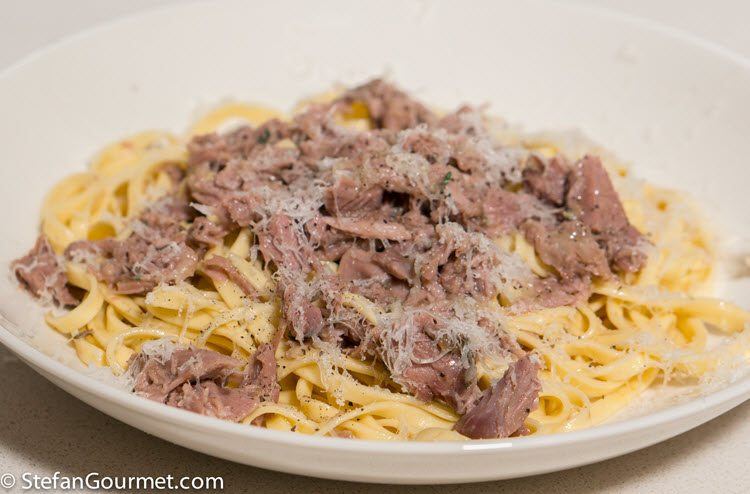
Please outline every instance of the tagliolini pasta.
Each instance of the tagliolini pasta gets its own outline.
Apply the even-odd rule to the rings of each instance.
[[[715,262],[712,238],[683,194],[634,181],[625,167],[610,158],[605,160],[631,223],[642,232],[648,232],[651,244],[647,265],[637,273],[629,273],[614,281],[595,281],[590,298],[576,305],[519,312],[510,310],[500,294],[490,309],[521,345],[541,359],[539,405],[525,420],[530,434],[547,434],[595,426],[614,416],[657,382],[676,380],[700,380],[723,367],[744,364],[748,355],[745,327],[749,318],[748,313],[732,304],[704,296],[709,290]],[[251,253],[256,240],[250,228],[232,233],[206,253],[225,256],[262,297],[248,302],[241,288],[229,279],[217,283],[202,275],[176,285],[160,285],[144,295],[120,295],[76,262],[64,261],[69,283],[84,292],[80,304],[62,315],[50,313],[46,319],[50,326],[69,338],[83,364],[108,367],[117,375],[127,372],[128,364],[145,342],[164,339],[218,351],[246,361],[261,344],[271,342],[278,333],[281,317],[281,302],[274,292],[277,281],[268,266]],[[267,428],[301,433],[387,440],[458,440],[466,438],[452,429],[460,416],[443,402],[423,402],[399,389],[382,363],[348,355],[322,342],[302,348],[285,336],[276,347],[280,393],[278,403],[263,403],[241,422],[249,424],[262,415]],[[74,241],[127,237],[131,233],[129,221],[173,187],[166,164],[187,167],[187,141],[194,135],[221,130],[238,121],[258,125],[272,117],[284,118],[281,113],[254,105],[232,104],[216,109],[194,124],[187,136],[145,131],[102,149],[87,171],[65,178],[49,192],[42,209],[42,230],[58,255]],[[521,233],[496,238],[499,249],[518,256],[539,277],[551,276],[551,270]],[[547,156],[563,153],[581,156],[560,138],[504,132],[500,139]],[[346,303],[374,326],[385,316],[377,305],[359,294],[343,294]],[[485,389],[503,376],[508,364],[479,360],[477,364],[478,383]],[[354,104],[340,124],[360,129],[369,127],[367,109]],[[718,348],[709,348],[709,334],[714,330],[733,336]]]

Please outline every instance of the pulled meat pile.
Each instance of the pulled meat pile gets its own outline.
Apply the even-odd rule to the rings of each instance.
[[[574,304],[589,297],[592,280],[640,270],[645,261],[642,236],[630,223],[600,159],[590,155],[573,162],[560,155],[551,158],[520,148],[506,147],[494,141],[479,110],[466,106],[441,117],[410,96],[384,81],[376,80],[348,91],[330,103],[312,105],[289,121],[271,120],[255,128],[245,126],[225,134],[198,135],[189,143],[189,165],[173,194],[146,209],[132,224],[128,238],[75,242],[64,255],[87,264],[93,273],[119,293],[143,294],[161,283],[177,283],[202,273],[214,280],[231,279],[252,299],[263,298],[226,257],[204,257],[207,250],[241,227],[253,230],[261,260],[277,279],[276,295],[282,304],[284,326],[290,337],[302,342],[326,340],[354,355],[382,360],[400,386],[422,400],[441,399],[463,416],[456,429],[472,438],[499,437],[526,433],[522,422],[536,403],[539,390],[538,361],[524,352],[481,305],[497,296],[514,311]],[[169,364],[144,364],[149,377],[137,390],[167,403],[237,420],[257,400],[258,392],[240,387],[226,398],[237,406],[217,406],[218,381],[236,362],[200,362],[211,368],[199,378],[182,370],[177,353]],[[553,274],[544,278],[534,275],[518,255],[500,250],[494,239],[517,233],[526,238]],[[482,393],[477,384],[475,358],[491,351],[511,362],[504,378]],[[46,273],[58,267],[53,259],[35,265],[31,255],[16,262],[15,274],[36,295]],[[349,293],[367,298],[383,316],[377,324],[364,319],[343,297]],[[52,295],[62,304],[70,303],[69,295],[54,282]],[[368,130],[346,124],[356,117],[369,120]]]
[[[243,362],[215,351],[191,348],[175,349],[167,354],[155,352],[151,353],[145,352],[138,354],[131,363],[131,371],[135,377],[135,393],[152,400],[205,415],[233,421],[240,421],[252,413],[262,401],[277,401],[280,389],[276,379],[276,364],[273,347],[269,344],[264,344],[254,353],[244,372],[238,371]],[[226,385],[234,380],[238,385],[231,387]]]

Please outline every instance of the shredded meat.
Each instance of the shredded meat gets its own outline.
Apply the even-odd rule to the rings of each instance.
[[[237,422],[248,416],[264,401],[277,401],[280,389],[276,379],[276,365],[273,348],[268,343],[258,348],[248,364],[243,375],[238,368],[243,364],[238,360],[214,351],[191,348],[174,350],[168,359],[139,353],[130,364],[135,378],[134,391],[141,396],[179,408],[210,416]],[[236,387],[228,386],[229,381],[241,379]]]
[[[610,275],[609,267],[604,253],[587,227],[576,221],[564,221],[558,224],[550,225],[532,219],[523,224],[523,230],[527,238],[532,244],[542,260],[547,264],[554,267],[563,281],[569,281],[575,279],[590,279],[594,276],[605,277]]]
[[[379,218],[363,218],[359,219],[342,217],[336,218],[326,218],[325,221],[329,226],[341,231],[361,238],[370,239],[380,239],[396,241],[405,241],[411,238],[410,232],[401,224],[389,222],[387,219]]]
[[[313,105],[288,124],[273,121],[257,129],[245,128],[223,136],[213,135],[194,139],[187,179],[192,198],[205,207],[209,218],[196,218],[190,236],[198,244],[214,244],[231,228],[255,225],[264,260],[286,270],[309,272],[320,261],[340,261],[352,248],[363,249],[362,241],[370,242],[369,272],[396,291],[362,287],[368,276],[351,277],[351,257],[346,257],[340,278],[351,283],[348,288],[386,301],[404,299],[404,287],[411,292],[408,301],[435,300],[456,295],[491,296],[498,284],[490,276],[502,267],[491,257],[479,261],[443,241],[435,227],[449,219],[468,232],[480,232],[491,237],[521,231],[554,270],[558,280],[535,280],[528,283],[540,306],[574,302],[585,296],[594,277],[610,277],[613,271],[637,271],[644,261],[640,234],[630,226],[604,170],[588,157],[571,167],[562,155],[547,159],[535,154],[515,156],[490,141],[479,110],[465,106],[439,120],[415,99],[380,79],[350,90],[328,105]],[[300,219],[278,209],[265,220],[263,210],[268,194],[289,201],[305,193],[301,183],[319,179],[327,185],[310,218]],[[371,120],[374,130],[355,133],[338,125],[335,116],[357,111]],[[602,228],[596,213],[604,201],[613,213],[607,228]],[[275,146],[285,139],[291,139],[297,148]],[[514,179],[523,182],[524,188],[511,187]]]
[[[472,437],[500,437],[523,433],[523,422],[538,393],[537,367],[497,321],[491,323],[483,310],[499,298],[514,311],[574,304],[588,299],[593,282],[640,270],[646,261],[644,237],[630,224],[609,176],[598,158],[588,155],[575,162],[561,155],[550,157],[497,142],[481,109],[464,106],[439,118],[421,102],[379,78],[347,91],[329,102],[309,105],[290,121],[270,120],[260,125],[194,137],[188,145],[188,166],[164,165],[175,186],[165,197],[141,210],[115,238],[76,241],[66,248],[66,258],[86,264],[92,273],[119,294],[145,294],[160,284],[175,285],[188,279],[199,286],[231,280],[248,298],[276,303],[284,333],[301,344],[334,343],[349,355],[377,359],[388,367],[395,383],[421,399],[443,401],[465,415],[456,429]],[[241,382],[236,382],[239,362],[208,350],[179,350],[166,362],[140,357],[137,391],[156,400],[201,413],[238,420],[264,401],[278,397],[273,350],[260,347]],[[75,304],[61,266],[44,237],[31,252],[12,265],[21,284],[36,297],[48,292],[59,305]],[[247,259],[274,278],[276,288],[260,293],[222,251],[241,231],[253,239]],[[504,378],[481,394],[474,364],[476,358],[492,351],[514,361]],[[519,253],[523,237],[550,272],[545,278],[534,273]]]
[[[215,255],[203,261],[203,270],[214,282],[219,283],[229,280],[236,284],[245,294],[251,297],[256,298],[258,294],[256,289],[238,269],[234,265],[230,260],[221,256]]]
[[[568,178],[569,168],[562,157],[558,156],[553,157],[546,163],[538,156],[532,155],[527,166],[523,172],[524,183],[528,189],[538,197],[556,206],[562,206],[565,201],[566,185]]]
[[[260,346],[255,352],[249,362],[242,382],[242,386],[247,387],[254,387],[258,390],[261,401],[268,401],[277,402],[279,397],[280,389],[277,379],[277,365],[275,357],[275,350],[273,344],[267,343]]]
[[[517,433],[524,427],[524,422],[529,413],[538,407],[538,394],[542,387],[537,376],[539,365],[527,355],[512,363],[502,378],[485,392],[479,400],[455,425],[455,430],[473,439],[487,439],[508,437]]]
[[[240,361],[216,352],[208,350],[189,348],[190,349],[175,350],[165,363],[154,357],[138,356],[141,360],[130,364],[139,370],[135,378],[134,390],[140,394],[156,401],[164,401],[176,389],[186,383],[204,380],[227,380],[241,365]]]
[[[11,264],[11,269],[22,286],[35,297],[42,298],[49,293],[53,303],[61,306],[78,304],[78,300],[72,295],[67,286],[67,277],[46,236],[40,235],[33,248],[25,255]]]
[[[454,353],[448,353],[427,364],[415,364],[406,369],[400,377],[411,393],[421,400],[428,401],[438,398],[448,403],[459,413],[464,413],[471,404],[478,398],[481,393],[470,373],[474,369],[466,369],[461,361],[460,357]],[[433,343],[417,344],[414,354],[418,358],[427,358],[434,357],[437,349]]]
[[[392,130],[405,130],[421,124],[431,124],[436,122],[436,116],[423,105],[395,87],[383,81],[378,79],[350,91],[343,96],[340,101],[346,103],[360,102],[366,106],[371,120],[376,127]]]
[[[568,208],[588,226],[602,245],[611,264],[620,271],[635,272],[641,269],[646,261],[646,254],[638,247],[643,237],[629,222],[618,196],[599,158],[590,156],[586,156],[576,164],[570,176],[570,186],[567,197]]]
[[[306,298],[304,292],[293,284],[284,285],[282,299],[284,318],[290,324],[293,333],[296,339],[301,342],[311,337],[318,335],[323,327],[323,316],[321,310],[311,301]]]
[[[222,225],[213,222],[204,216],[196,218],[190,227],[188,234],[188,239],[193,243],[199,245],[204,244],[210,246],[220,245],[226,235],[229,231]]]
[[[355,247],[348,249],[341,259],[339,266],[338,275],[343,282],[350,282],[356,280],[380,280],[381,282],[387,280],[387,276],[385,270],[373,261],[374,254],[368,251]]]
[[[65,255],[70,259],[81,258],[87,263],[98,279],[105,282],[117,292],[123,294],[137,294],[147,292],[161,283],[175,284],[193,276],[202,254],[187,244],[188,230],[183,224],[190,216],[188,205],[175,197],[168,197],[150,207],[130,224],[132,232],[127,238],[120,240],[109,238],[97,241],[81,241],[73,243],[66,249]]]
[[[364,187],[360,184],[354,181],[351,177],[343,176],[337,180],[335,184],[328,188],[325,203],[326,209],[333,215],[337,216],[349,214],[360,214],[377,210],[382,205],[383,195],[383,190],[378,187]]]
[[[377,252],[372,255],[372,261],[393,277],[399,280],[409,280],[413,275],[413,269],[414,261],[402,252],[403,248],[395,247],[382,252]]]
[[[264,230],[258,232],[260,249],[266,260],[275,262],[276,266],[305,272],[309,269],[313,261],[312,249],[309,244],[300,239],[293,220],[289,216],[278,214],[272,217]]]

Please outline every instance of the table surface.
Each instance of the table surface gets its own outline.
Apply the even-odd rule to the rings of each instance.
[[[24,471],[48,476],[57,471],[69,476],[98,472],[104,475],[190,475],[223,476],[227,491],[250,489],[257,492],[334,492],[346,490],[352,494],[388,491],[431,492],[522,492],[529,494],[540,492],[657,492],[661,493],[710,492],[737,493],[750,491],[750,475],[745,462],[750,456],[750,401],[694,430],[655,446],[618,458],[588,466],[550,474],[507,481],[456,486],[389,487],[312,479],[262,470],[217,459],[176,446],[124,425],[86,405],[57,388],[35,373],[0,346],[0,373],[4,378],[4,399],[0,409],[0,474],[11,473],[19,477]],[[86,27],[143,9],[174,2],[179,0],[66,0],[3,0],[0,21],[0,69],[33,50]],[[728,47],[750,57],[750,30],[745,26],[750,14],[750,2],[723,0],[694,4],[677,0],[585,0],[593,3],[674,26]]]

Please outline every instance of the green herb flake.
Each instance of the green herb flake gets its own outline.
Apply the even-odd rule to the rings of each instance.
[[[452,176],[452,172],[448,171],[445,175],[442,180],[440,184],[440,188],[441,192],[443,192],[448,184],[452,181],[453,177]]]
[[[271,137],[270,132],[267,128],[265,128],[259,137],[258,135],[257,142],[261,144],[265,144],[269,141],[270,137]]]

